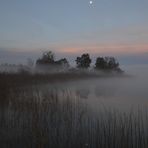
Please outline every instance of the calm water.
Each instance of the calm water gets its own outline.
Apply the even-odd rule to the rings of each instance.
[[[109,107],[113,107],[119,109],[127,110],[132,108],[143,107],[147,107],[148,105],[148,77],[147,79],[148,73],[148,65],[144,65],[140,66],[136,65],[138,66],[133,66],[123,67],[123,68],[126,72],[127,73],[131,75],[131,77],[121,78],[105,78],[91,79],[80,81],[74,81],[62,83],[58,83],[48,87],[53,88],[51,89],[55,88],[59,90],[59,93],[62,89],[62,91],[66,91],[70,92],[72,96],[77,96],[84,100],[88,105],[95,109],[99,108],[101,106]]]

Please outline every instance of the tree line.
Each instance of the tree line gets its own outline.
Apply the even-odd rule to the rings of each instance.
[[[63,58],[59,60],[55,60],[55,56],[53,52],[52,51],[48,51],[43,53],[41,58],[37,59],[36,64],[36,66],[47,66],[49,65],[54,67],[58,66],[59,67],[68,67],[66,68],[70,67],[70,65],[67,59],[65,58]],[[98,56],[100,57],[97,57],[95,62],[94,69],[98,70],[107,71],[111,71],[122,72],[122,71],[119,66],[119,62],[113,57],[108,57],[110,56],[104,57]],[[79,69],[88,69],[90,66],[92,62],[92,59],[91,59],[89,54],[87,53],[85,53],[80,56],[76,58],[75,63],[76,61],[76,67]]]

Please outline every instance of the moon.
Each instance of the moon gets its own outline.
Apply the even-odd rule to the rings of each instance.
[[[89,1],[90,5],[94,4],[93,3],[93,1]]]

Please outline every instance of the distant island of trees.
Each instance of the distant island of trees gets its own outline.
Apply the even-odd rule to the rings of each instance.
[[[65,69],[69,69],[70,67],[70,65],[67,59],[65,58],[63,58],[59,60],[55,60],[55,56],[53,52],[51,51],[47,51],[42,54],[42,57],[36,60],[36,67],[43,68],[47,70],[55,69],[58,70]],[[95,63],[95,65],[93,65],[93,69],[97,71],[110,72],[112,72],[123,73],[123,72],[119,66],[119,62],[113,57],[106,56],[108,57],[97,57]],[[77,57],[75,61],[76,63],[76,68],[80,70],[85,70],[89,69],[92,62],[92,61],[89,54],[88,53],[84,53],[79,57]]]

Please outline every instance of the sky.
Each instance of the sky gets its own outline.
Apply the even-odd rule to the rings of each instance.
[[[15,61],[28,57],[34,57],[39,55],[42,51],[51,50],[61,56],[72,56],[87,52],[94,56],[98,55],[111,55],[119,57],[122,60],[126,62],[126,59],[135,59],[137,61],[144,63],[148,63],[148,16],[147,18],[148,10],[148,0],[93,0],[91,5],[89,0],[0,0],[0,63],[4,60]]]

